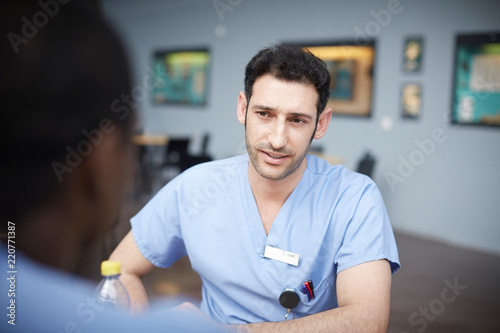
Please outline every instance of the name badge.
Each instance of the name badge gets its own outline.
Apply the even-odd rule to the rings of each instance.
[[[269,258],[270,259],[275,260],[289,264],[294,266],[298,266],[299,260],[299,254],[298,254],[280,249],[266,245],[264,255],[265,258]]]

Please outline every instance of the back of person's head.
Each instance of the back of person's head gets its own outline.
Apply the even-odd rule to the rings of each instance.
[[[263,49],[254,56],[246,66],[244,83],[247,102],[249,103],[252,93],[252,89],[255,82],[258,78],[264,75],[269,74],[280,80],[310,84],[314,86],[318,94],[318,100],[317,104],[318,116],[325,109],[329,94],[330,76],[328,71],[324,62],[308,51],[299,46],[291,44],[277,44]]]
[[[2,163],[0,181],[1,221],[16,221],[42,206],[56,196],[64,196],[66,181],[105,139],[107,134],[114,133],[127,142],[133,120],[132,109],[117,103],[121,95],[129,93],[131,86],[128,65],[123,46],[113,31],[105,22],[98,9],[96,4],[73,0],[45,2],[15,0],[2,2],[0,11],[3,42],[1,58],[0,102],[7,120],[1,122]]]

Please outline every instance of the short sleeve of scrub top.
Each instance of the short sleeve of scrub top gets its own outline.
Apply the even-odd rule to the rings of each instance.
[[[178,179],[174,179],[161,189],[143,208],[138,214],[131,219],[132,231],[136,244],[143,255],[154,265],[161,268],[166,268],[170,266],[182,257],[186,255],[186,251],[180,229],[179,218],[179,204],[175,189]]]

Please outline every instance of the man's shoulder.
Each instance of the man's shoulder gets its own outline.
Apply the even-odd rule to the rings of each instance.
[[[307,155],[307,169],[311,178],[313,183],[318,184],[327,188],[336,193],[341,193],[346,191],[362,193],[368,187],[376,186],[372,179],[367,176],[351,170],[343,165],[333,165],[321,158],[313,155]]]
[[[366,178],[370,179],[363,175],[349,169],[343,165],[339,164],[333,165],[329,162],[317,156],[313,155],[307,155],[307,169],[313,174],[319,176],[323,176],[329,178],[346,178],[354,180],[362,180]]]

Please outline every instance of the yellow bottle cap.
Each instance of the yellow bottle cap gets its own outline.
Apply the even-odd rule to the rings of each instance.
[[[121,273],[121,266],[120,262],[106,260],[101,263],[101,272],[102,276],[106,276],[117,275]]]

